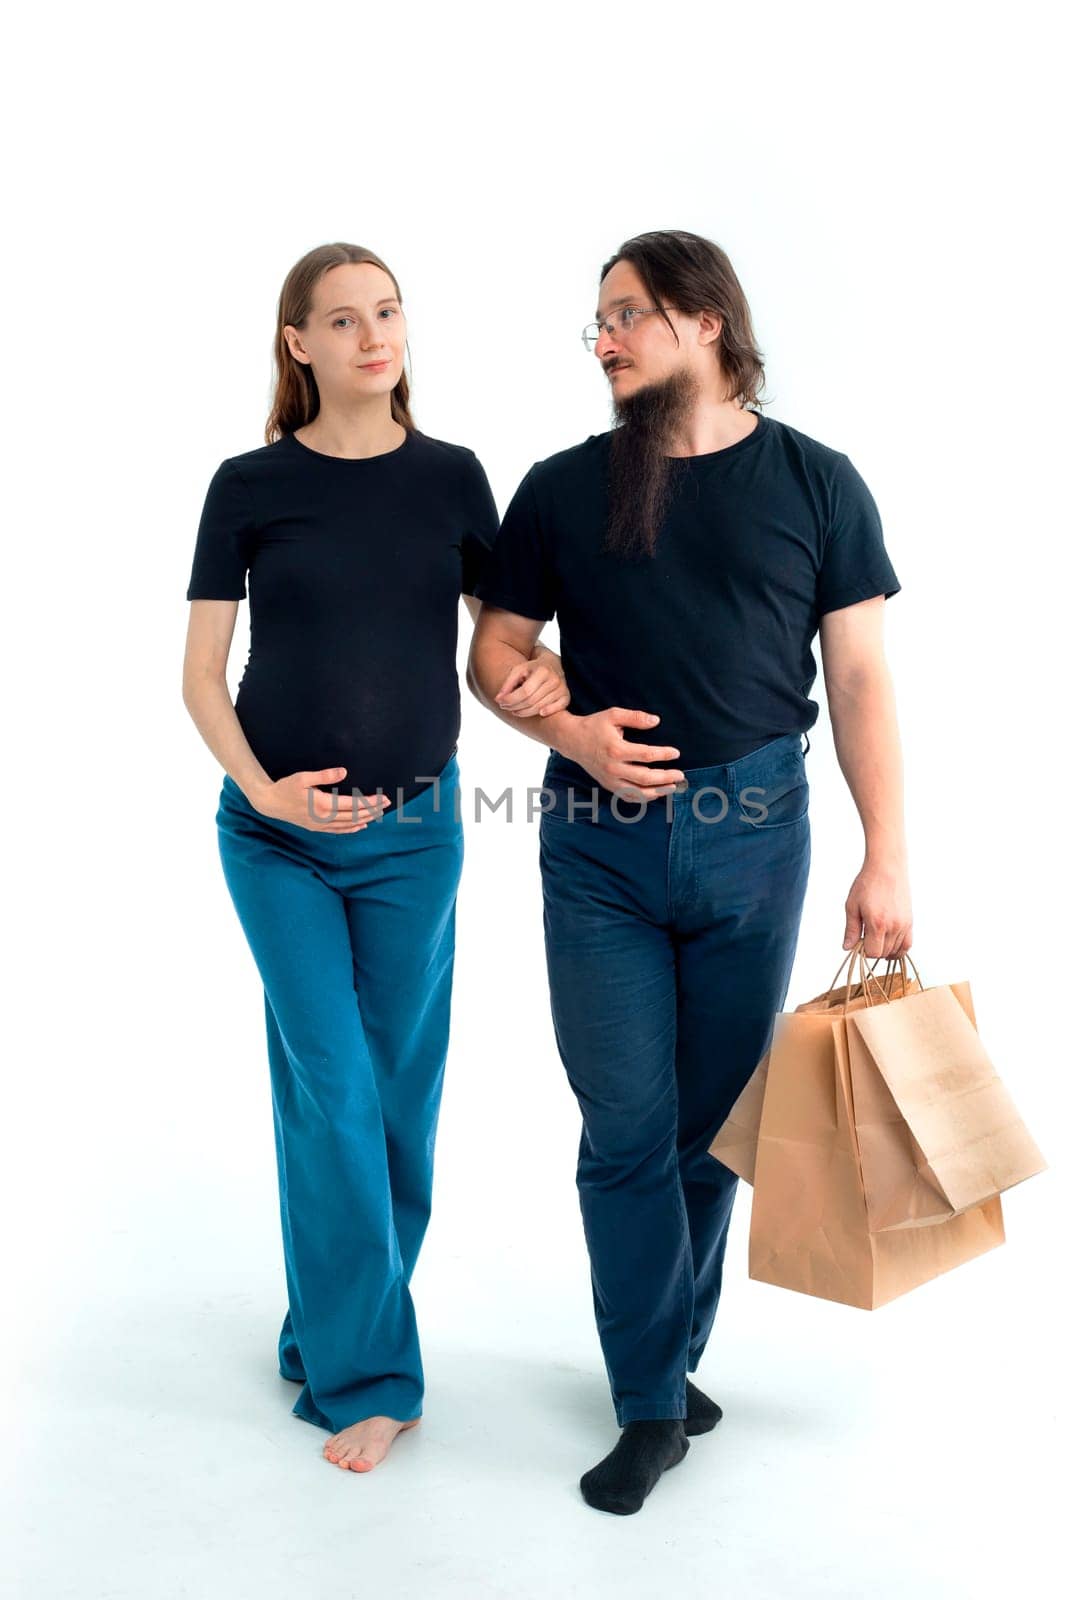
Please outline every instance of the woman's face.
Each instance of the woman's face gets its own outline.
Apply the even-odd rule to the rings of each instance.
[[[312,366],[321,397],[342,403],[392,391],[402,374],[406,332],[405,318],[390,275],[372,263],[346,263],[327,269],[314,287],[311,309],[302,330],[288,324],[282,329],[294,358]]]

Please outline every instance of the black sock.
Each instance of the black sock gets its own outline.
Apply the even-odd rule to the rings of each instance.
[[[610,1454],[581,1478],[580,1488],[585,1501],[595,1508],[621,1515],[637,1512],[663,1472],[682,1461],[689,1448],[682,1420],[636,1420],[623,1426],[621,1437]]]
[[[700,1434],[710,1431],[723,1416],[722,1408],[713,1400],[704,1394],[687,1379],[685,1389],[686,1393],[687,1415],[684,1432],[689,1436]]]

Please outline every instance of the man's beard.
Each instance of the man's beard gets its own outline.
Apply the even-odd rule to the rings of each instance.
[[[678,475],[667,452],[696,401],[699,386],[691,372],[684,368],[658,383],[645,385],[630,396],[613,400],[614,429],[609,438],[609,509],[603,544],[605,551],[625,556],[652,555]]]

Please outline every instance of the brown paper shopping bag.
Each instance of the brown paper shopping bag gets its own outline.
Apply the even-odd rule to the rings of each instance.
[[[1047,1169],[1045,1163],[978,1037],[969,983],[924,988],[913,962],[917,983],[882,1007],[845,1004],[848,1053],[861,1170],[870,1223],[874,1231],[945,1220]],[[905,956],[898,959],[903,984]]]
[[[863,952],[853,950],[846,985],[776,1017],[769,1051],[710,1148],[712,1154],[743,1177],[752,1172],[753,1198],[748,1270],[751,1278],[870,1310],[1005,1242],[999,1196],[940,1222],[876,1232],[870,1226],[860,1163],[848,1052],[847,1009],[866,986],[865,1010],[897,1003],[913,987],[902,980],[899,990],[876,983],[852,984],[853,965]],[[750,1132],[758,1118],[753,1160]]]
[[[754,1181],[756,1152],[770,1057],[769,1050],[762,1058],[711,1145],[709,1153],[713,1154],[726,1166],[751,1185]]]
[[[709,1149],[720,1161],[750,1184],[754,1182],[756,1151],[770,1058],[769,1048],[761,1059]],[[797,1011],[840,1012],[844,1010],[846,1000],[861,993],[862,986],[847,984],[840,988],[834,988],[797,1007]],[[871,1003],[889,998],[885,984],[873,979],[869,986],[872,994]],[[918,987],[913,981],[908,987],[908,992]]]

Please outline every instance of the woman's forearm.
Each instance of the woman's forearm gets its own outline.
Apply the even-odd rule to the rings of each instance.
[[[251,749],[236,714],[225,679],[220,679],[214,672],[191,676],[187,674],[183,682],[183,701],[203,739],[224,769],[251,802],[272,782]]]

